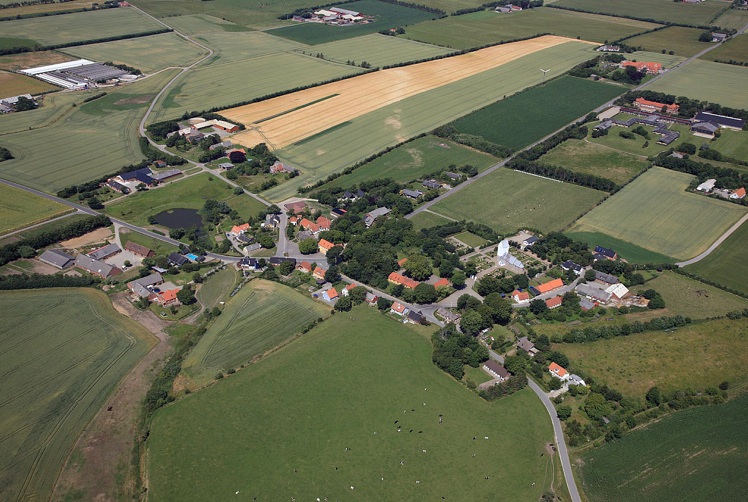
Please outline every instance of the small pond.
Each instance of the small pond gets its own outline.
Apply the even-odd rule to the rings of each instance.
[[[155,222],[170,229],[182,228],[187,229],[194,227],[201,229],[203,226],[203,222],[200,214],[195,209],[177,208],[164,211],[155,215]]]

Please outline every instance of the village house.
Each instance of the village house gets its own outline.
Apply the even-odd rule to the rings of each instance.
[[[281,257],[273,256],[268,259],[268,264],[269,262],[271,266],[278,266],[285,262],[288,262],[293,263],[292,264],[295,269],[297,261],[295,258],[285,257]]]
[[[522,244],[523,248],[530,247],[536,243],[539,240],[537,236],[533,235],[524,240],[523,240]]]
[[[43,252],[39,259],[41,261],[58,269],[62,270],[74,264],[74,258],[61,250],[57,249],[51,249]]]
[[[606,287],[610,285],[616,284],[620,281],[616,276],[598,271],[595,271],[595,282],[602,284]]]
[[[545,300],[546,305],[550,311],[561,306],[562,304],[562,297],[560,296],[555,296],[555,297]]]
[[[730,199],[741,199],[745,198],[746,194],[746,188],[745,190],[744,186],[733,191],[730,195]]]
[[[331,302],[339,297],[339,295],[336,289],[334,288],[330,288],[322,293],[322,296],[325,301]]]
[[[252,228],[250,227],[249,223],[243,223],[245,224],[238,225],[234,225],[228,233],[228,236],[232,237],[236,237],[243,234]]]
[[[405,258],[400,259],[397,263],[400,268],[405,267],[403,266],[407,263],[408,259],[406,256]]]
[[[368,305],[371,306],[376,306],[376,305],[378,301],[379,297],[370,292],[368,292],[367,291],[365,300]]]
[[[357,287],[357,284],[353,283],[347,285],[346,286],[341,292],[342,295],[345,296],[349,296],[350,290],[355,289],[353,288]]]
[[[318,243],[319,252],[326,256],[327,252],[335,246],[335,244],[325,239],[321,239]]]
[[[406,306],[401,303],[397,301],[393,303],[391,307],[390,312],[401,316],[404,316],[409,310]]]
[[[458,324],[461,319],[461,314],[453,312],[443,307],[437,308],[436,314],[449,323]]]
[[[294,173],[298,170],[279,161],[276,161],[270,168],[270,174],[290,173]]]
[[[325,280],[325,275],[327,271],[327,270],[319,266],[318,266],[314,269],[313,274],[313,278],[323,281]]]
[[[640,97],[635,100],[634,106],[639,109],[646,112],[655,113],[664,112],[668,114],[676,114],[679,109],[679,105],[675,104],[668,104],[652,101],[650,101]]]
[[[584,380],[579,376],[575,374],[571,374],[568,383],[570,385],[577,385],[586,386],[586,384]]]
[[[530,357],[534,357],[539,351],[527,337],[523,337],[518,340],[517,345],[518,348],[526,352]]]
[[[554,279],[548,282],[535,286],[529,288],[536,296],[539,295],[551,292],[564,286],[563,279]]]
[[[151,287],[164,283],[163,278],[160,273],[153,273],[149,275],[132,281],[127,283],[127,288],[136,295],[142,298],[147,298],[152,294]]]
[[[342,216],[346,214],[348,212],[344,209],[340,208],[333,208],[331,211],[331,215],[333,218],[337,218]]]
[[[429,189],[438,190],[442,188],[442,184],[435,180],[431,179],[423,181],[422,185],[427,188]]]
[[[568,373],[566,369],[552,361],[549,367],[549,371],[553,377],[557,378],[564,382],[570,378]]]
[[[303,261],[299,264],[298,264],[296,268],[303,273],[311,273],[312,271],[312,266],[310,262],[306,261]]]
[[[148,297],[149,301],[154,302],[158,304],[163,307],[171,306],[180,304],[177,295],[181,288],[176,288],[163,291],[154,292]]]
[[[422,313],[422,312],[409,309],[406,315],[406,321],[415,324],[419,324],[423,323],[425,318]]]
[[[496,361],[492,359],[489,359],[483,364],[482,369],[491,376],[496,379],[502,382],[509,378],[512,375],[507,370]]]
[[[643,62],[627,61],[623,61],[620,65],[621,68],[632,67],[636,68],[637,71],[650,74],[659,74],[662,70],[662,64],[654,62]]]
[[[264,228],[276,228],[280,223],[280,219],[279,215],[271,213],[266,215],[265,220],[261,225]]]
[[[525,291],[520,291],[516,289],[511,293],[511,295],[512,299],[517,303],[522,303],[529,302],[530,298],[529,292]]]
[[[412,279],[404,276],[393,271],[388,277],[388,282],[398,285],[402,285],[407,288],[413,289],[420,283]]]
[[[401,194],[411,199],[417,199],[423,195],[423,194],[424,193],[419,190],[403,189],[402,191],[401,189]]]
[[[152,250],[146,247],[128,240],[125,244],[124,249],[131,252],[136,255],[146,258],[153,257],[155,256],[155,252]]]
[[[325,231],[330,230],[332,224],[331,220],[323,216],[319,216],[316,220],[316,224],[317,224],[320,231]]]
[[[301,214],[306,208],[306,202],[302,201],[295,201],[297,202],[288,203],[283,206],[287,212],[292,212],[296,214]]]
[[[365,225],[370,228],[377,219],[390,213],[389,209],[385,207],[380,207],[366,214],[364,218]]]
[[[304,229],[312,233],[312,234],[316,234],[320,232],[320,226],[306,218],[304,218],[299,221],[298,225]]]
[[[176,252],[172,252],[168,257],[168,262],[169,260],[170,265],[178,267],[190,262],[189,259],[182,255]]]
[[[259,261],[255,258],[248,257],[244,257],[237,263],[237,267],[245,271],[259,271],[262,267],[259,265]]]
[[[441,278],[434,283],[434,287],[438,289],[441,288],[448,288],[452,286],[449,280],[445,278]]]
[[[594,250],[593,256],[595,260],[606,259],[613,261],[617,259],[618,257],[617,253],[614,250],[597,245]]]
[[[577,264],[570,260],[567,260],[561,264],[562,270],[567,271],[572,270],[576,275],[580,275],[583,271],[583,267],[581,265]]]

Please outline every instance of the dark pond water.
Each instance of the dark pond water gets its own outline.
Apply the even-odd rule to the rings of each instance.
[[[181,228],[190,229],[188,228],[196,227],[200,229],[203,227],[203,222],[201,217],[197,210],[191,209],[177,208],[164,211],[155,215],[155,220],[157,224],[164,226],[170,229]]]

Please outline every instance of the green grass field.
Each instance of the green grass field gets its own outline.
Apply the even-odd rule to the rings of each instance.
[[[198,14],[194,15],[188,15],[168,17],[162,21],[181,33],[188,36],[212,32],[226,32],[233,33],[243,31],[248,31],[248,28],[220,18],[206,14]]]
[[[11,150],[16,158],[3,163],[0,176],[43,191],[54,192],[67,186],[88,181],[116,171],[126,165],[139,162],[143,157],[138,144],[137,125],[147,108],[149,102],[163,85],[176,74],[176,70],[169,70],[151,78],[122,87],[102,98],[83,104],[83,99],[101,91],[97,90],[72,93],[56,93],[45,97],[45,106],[36,110],[4,116],[0,123],[1,144]]]
[[[715,320],[690,325],[671,332],[650,332],[581,344],[556,344],[552,346],[568,356],[574,368],[593,375],[597,382],[609,384],[627,396],[643,399],[649,388],[656,386],[668,391],[687,388],[702,389],[707,386],[715,386],[727,379],[733,386],[746,383],[745,373],[741,371],[742,363],[748,363],[748,325],[739,321]]]
[[[244,286],[240,292],[228,301],[221,315],[210,328],[187,358],[183,366],[186,374],[194,384],[198,386],[212,381],[217,372],[239,367],[262,355],[287,341],[300,333],[302,328],[321,317],[326,317],[330,311],[329,306],[305,296],[288,287],[272,282],[256,279]]]
[[[158,255],[168,256],[171,252],[178,251],[178,248],[165,242],[135,231],[129,231],[125,227],[120,227],[119,232],[123,246],[128,240],[144,246],[154,251]]]
[[[653,167],[581,219],[571,228],[570,232],[599,232],[622,240],[629,241],[644,248],[678,259],[686,259],[697,255],[710,245],[745,213],[745,209],[729,202],[712,199],[685,191],[693,176],[657,167]]]
[[[446,218],[442,217],[434,213],[428,211],[424,211],[419,213],[411,219],[413,226],[414,230],[418,231],[422,229],[429,228],[435,226],[446,224],[451,221]]]
[[[687,266],[685,270],[696,274],[702,277],[742,292],[748,294],[748,285],[745,279],[748,275],[748,250],[745,245],[748,240],[748,225],[744,224],[707,257],[695,264]]]
[[[20,229],[33,224],[39,223],[73,210],[69,207],[22,190],[2,184],[0,184],[0,213],[2,217],[0,221],[0,234]]]
[[[204,110],[214,107],[227,106],[287,89],[313,84],[332,79],[361,72],[360,68],[325,61],[312,56],[306,56],[295,53],[276,53],[228,63],[204,65],[186,74],[159,100],[159,106],[148,120],[154,122],[161,119],[181,116],[185,111]],[[247,75],[252,75],[252,86],[247,85]],[[219,80],[215,75],[222,75]]]
[[[509,232],[526,227],[540,229],[547,232],[561,230],[600,201],[606,194],[602,192],[566,183],[562,183],[506,169],[500,169],[431,207],[433,211],[458,220],[465,219],[488,225],[501,233]]]
[[[167,33],[152,36],[74,47],[64,50],[69,54],[94,61],[111,62],[132,66],[139,69],[146,74],[171,66],[186,66],[206,53],[205,51],[197,46],[188,42],[174,33]]]
[[[729,9],[716,20],[714,24],[723,28],[737,30],[748,24],[748,11],[744,9]]]
[[[460,49],[482,46],[486,44],[526,37],[541,33],[551,33],[567,37],[599,42],[610,41],[646,31],[658,25],[650,23],[619,18],[551,9],[530,9],[510,14],[502,14],[491,11],[484,11],[422,23],[407,27],[404,37],[423,42]]]
[[[678,55],[662,54],[661,52],[639,51],[635,51],[627,55],[630,60],[655,62],[662,64],[664,68],[668,69],[685,60],[686,58]]]
[[[211,47],[215,52],[214,56],[202,63],[201,67],[214,65],[218,63],[222,64],[236,62],[267,55],[307,48],[305,45],[282,38],[270,35],[264,32],[251,31],[238,33],[234,32],[215,32],[205,33],[195,37],[196,40]]]
[[[82,220],[90,217],[89,215],[77,214],[71,214],[62,219],[48,222],[41,225],[4,238],[0,238],[0,246],[2,246],[14,242],[23,238],[27,238],[38,235],[44,232],[53,231],[74,222]]]
[[[609,179],[619,184],[623,184],[627,182],[633,177],[646,169],[649,163],[644,159],[581,140],[571,139],[556,147],[539,159],[539,163],[562,166],[575,172],[593,175]]]
[[[375,16],[374,21],[366,24],[357,24],[350,26],[331,26],[321,23],[295,23],[291,26],[270,30],[270,34],[286,38],[310,45],[314,45],[352,38],[364,35],[376,33],[381,30],[387,29],[398,26],[406,26],[433,19],[439,15],[404,6],[371,0],[361,0],[342,5],[343,8],[360,12],[366,15]]]
[[[626,130],[631,132],[632,127],[627,129],[616,127],[609,130],[609,134],[596,138],[592,138],[592,130],[596,123],[588,124],[590,132],[586,139],[588,142],[598,144],[611,149],[643,158],[650,156],[655,156],[669,147],[655,143],[659,136],[652,134],[654,127],[650,126],[643,126],[650,134],[650,140],[647,140],[642,137],[637,135],[632,139],[620,137],[620,132]],[[683,142],[692,142],[695,144],[701,144],[704,138],[697,138],[691,134],[688,126],[680,124],[669,124],[669,130],[680,132],[680,136],[674,145],[678,145]],[[631,116],[623,113],[616,116],[617,119],[625,120]]]
[[[3,22],[3,37],[13,37],[26,38],[30,35],[38,42],[43,45],[50,45],[81,41],[146,32],[163,28],[160,24],[148,17],[132,9],[107,9],[90,12],[74,13],[58,16],[50,16],[20,19],[9,22]]]
[[[123,219],[134,224],[144,226],[148,225],[148,217],[169,209],[183,208],[200,209],[204,206],[206,200],[224,201],[244,218],[258,213],[264,206],[257,200],[245,194],[239,195],[233,195],[233,187],[227,184],[218,177],[206,173],[190,177],[159,188],[137,193],[112,204],[106,206],[105,212],[114,217]]]
[[[748,429],[745,415],[748,411],[748,396],[743,395],[723,405],[700,407],[675,413],[641,430],[636,431],[619,440],[599,448],[589,450],[582,455],[583,467],[577,470],[586,493],[591,502],[686,500],[694,501],[737,500],[742,498],[746,488],[744,473],[748,467],[747,447]]]
[[[457,239],[471,247],[477,248],[487,243],[486,239],[479,236],[468,231],[465,231],[453,236]]]
[[[642,35],[626,40],[625,44],[637,47],[641,46],[648,51],[659,53],[663,50],[669,51],[674,51],[675,55],[688,57],[692,56],[709,47],[712,42],[700,42],[699,37],[704,31],[696,28],[673,27],[669,27],[662,30]],[[637,61],[644,61],[644,59],[637,59]]]
[[[0,292],[0,307],[5,321],[0,329],[0,363],[3,385],[0,389],[0,449],[4,452],[0,460],[0,497],[4,500],[48,500],[51,496],[52,487],[75,440],[102,405],[123,376],[149,350],[154,338],[138,324],[116,313],[107,297],[97,290],[68,288],[37,291]]]
[[[721,45],[717,48],[701,56],[701,59],[712,61],[720,60],[725,61],[736,61],[748,63],[748,35],[741,35],[734,37]],[[743,25],[748,24],[748,11],[738,11],[746,13],[746,18],[743,22]]]
[[[427,174],[444,169],[453,164],[459,166],[470,164],[476,167],[481,171],[497,162],[495,157],[463,146],[454,142],[429,135],[405,144],[358,168],[350,174],[342,176],[323,186],[326,187],[348,187],[366,181],[385,178],[391,178],[398,182],[403,183],[418,179]]]
[[[204,500],[218,495],[282,499],[312,499],[408,500],[459,499],[469,492],[472,499],[488,500],[500,493],[509,500],[537,500],[550,485],[553,474],[549,457],[540,455],[553,436],[545,410],[529,389],[493,403],[487,403],[442,372],[431,361],[431,342],[401,323],[397,323],[367,307],[359,307],[348,313],[338,314],[266,359],[157,412],[149,439],[149,498],[155,502],[166,500]],[[396,420],[403,429],[398,433]]]
[[[59,88],[45,82],[25,75],[0,71],[0,94],[4,97],[9,97],[24,94],[38,94],[44,92],[58,90]]]
[[[661,293],[666,303],[666,309],[674,315],[678,314],[696,319],[702,319],[710,317],[724,315],[732,311],[741,311],[748,308],[748,300],[738,296],[681,275],[671,272],[663,272],[657,278],[647,281],[645,285],[632,288],[635,290],[652,288]]]
[[[240,276],[236,268],[232,266],[227,266],[226,268],[210,276],[206,282],[201,285],[196,295],[200,303],[207,309],[211,309],[219,305],[219,302],[225,301],[233,290]]]
[[[328,133],[319,135],[301,144],[293,145],[278,151],[278,156],[301,169],[301,175],[265,193],[273,200],[282,200],[296,193],[297,188],[342,170],[374,153],[462,116],[491,102],[511,95],[531,85],[538,84],[541,75],[537,68],[549,68],[548,79],[559,75],[575,64],[591,57],[591,46],[570,40],[570,42],[539,51],[498,67],[438,88],[405,99],[359,117]],[[360,148],[345,148],[352,144],[360,145],[364,136],[367,143]]]
[[[452,52],[442,47],[411,41],[406,39],[378,34],[372,34],[350,39],[317,45],[312,48],[305,47],[296,50],[314,54],[322,53],[327,60],[345,64],[349,61],[359,64],[364,61],[375,67],[380,67],[393,64],[424,59]]]
[[[621,257],[631,263],[638,263],[643,264],[654,263],[658,264],[665,263],[674,263],[676,260],[671,257],[645,249],[632,243],[611,237],[607,235],[597,232],[565,232],[569,237],[579,241],[587,243],[592,249],[598,245],[614,249]]]
[[[632,16],[640,18],[654,19],[658,21],[697,25],[707,25],[720,11],[729,7],[729,3],[713,0],[708,0],[704,2],[695,4],[676,2],[669,0],[628,0],[624,2],[613,0],[557,0],[555,5],[609,14]]]
[[[482,136],[488,141],[515,149],[523,147],[537,140],[626,91],[621,87],[567,76],[552,81],[543,86],[533,88],[512,98],[501,101],[457,120],[454,125],[460,132]],[[533,127],[517,127],[521,123],[531,123]]]
[[[696,60],[672,74],[667,75],[651,85],[649,89],[694,99],[704,100],[730,107],[748,109],[748,93],[742,92],[748,85],[748,68],[743,67],[700,60]]]

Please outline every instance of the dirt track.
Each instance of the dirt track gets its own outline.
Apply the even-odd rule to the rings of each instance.
[[[231,138],[236,142],[249,147],[264,142],[273,148],[278,149],[360,116],[417,94],[443,86],[502,65],[532,53],[571,41],[568,37],[544,36],[534,39],[491,47],[463,55],[380,71],[341,81],[320,86],[252,104],[226,110],[221,113],[229,119],[244,124],[247,130]]]

